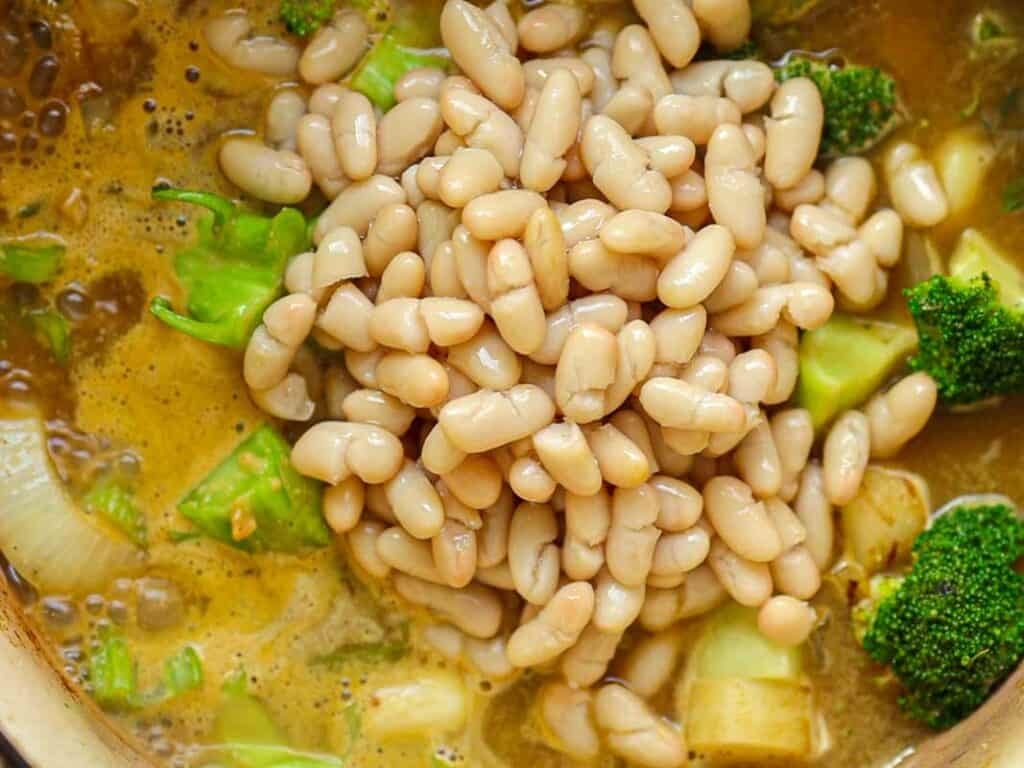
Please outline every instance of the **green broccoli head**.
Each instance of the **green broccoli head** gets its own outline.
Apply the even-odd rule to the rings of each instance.
[[[901,122],[901,116],[894,78],[880,69],[849,64],[842,66],[821,60],[795,56],[787,59],[775,72],[779,83],[797,77],[806,77],[815,82],[821,93],[825,111],[825,119],[820,154],[824,157],[863,153],[879,143]]]
[[[331,18],[335,9],[335,0],[281,0],[279,11],[280,17],[290,32],[301,37],[305,37],[312,34]]]
[[[874,660],[889,667],[904,689],[899,703],[909,715],[933,728],[947,728],[966,717],[981,705],[996,685],[1007,677],[1024,654],[1024,576],[1014,571],[1014,564],[1024,553],[1024,525],[1009,506],[995,504],[986,506],[962,506],[949,511],[918,537],[913,547],[914,563],[905,577],[877,582],[872,599],[858,606],[855,616],[863,629],[862,646]]]
[[[967,280],[936,276],[906,291],[909,309],[918,327],[919,353],[908,361],[912,369],[928,372],[936,382],[942,401],[953,404],[968,404],[990,397],[1024,392],[1024,313],[1011,310],[1001,303],[996,285],[988,273]]]

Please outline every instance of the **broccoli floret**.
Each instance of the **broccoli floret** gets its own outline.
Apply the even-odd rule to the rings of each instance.
[[[941,398],[949,404],[968,404],[994,396],[1024,393],[1024,275],[983,236],[975,230],[966,230],[950,263],[951,276],[936,276],[906,291],[909,309],[918,327],[919,351],[909,362],[912,369],[926,371],[936,380]]]
[[[825,113],[825,119],[820,154],[824,157],[863,153],[879,143],[902,121],[894,78],[879,68],[853,65],[839,65],[820,60],[797,56],[790,57],[776,69],[776,76],[780,83],[795,77],[806,77],[815,82],[821,92]]]
[[[311,35],[332,17],[335,9],[335,0],[281,0],[279,12],[280,17],[289,31],[297,36],[304,37]]]
[[[995,687],[1008,676],[1024,654],[1024,576],[1014,570],[1015,561],[1024,555],[1024,525],[1009,506],[995,504],[986,506],[962,506],[949,511],[916,539],[913,549],[914,563],[906,575],[876,582],[873,597],[859,606],[855,615],[863,630],[862,646],[874,660],[889,667],[903,689],[899,704],[909,715],[933,728],[949,728],[979,707]]]

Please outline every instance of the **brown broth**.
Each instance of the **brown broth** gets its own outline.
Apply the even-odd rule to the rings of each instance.
[[[146,686],[157,680],[164,659],[188,641],[202,646],[206,685],[199,691],[119,720],[172,766],[201,765],[219,700],[220,681],[240,667],[297,747],[340,752],[347,748],[343,711],[350,700],[369,707],[373,687],[451,665],[418,646],[404,659],[389,665],[351,664],[340,669],[308,662],[341,643],[372,641],[390,633],[402,615],[388,597],[370,592],[346,571],[332,549],[301,558],[273,555],[252,558],[203,539],[176,544],[171,534],[183,526],[174,504],[262,419],[241,382],[239,356],[170,331],[144,311],[145,300],[158,293],[180,299],[169,256],[191,236],[194,211],[150,203],[149,189],[160,180],[232,194],[212,159],[223,131],[257,126],[271,89],[266,81],[227,69],[209,55],[198,31],[205,18],[227,7],[248,6],[261,29],[272,22],[274,2],[140,2],[137,17],[116,25],[103,18],[101,2],[48,6],[42,11],[54,34],[53,49],[30,50],[20,78],[0,75],[0,88],[22,81],[35,60],[51,51],[62,65],[48,96],[29,103],[37,111],[51,98],[69,106],[63,136],[40,140],[35,152],[0,152],[0,227],[5,235],[55,231],[69,243],[66,270],[39,297],[72,315],[74,346],[69,365],[61,367],[13,321],[7,324],[0,352],[0,416],[38,408],[49,422],[52,456],[73,488],[95,465],[94,458],[130,454],[138,459],[138,500],[145,510],[152,541],[146,575],[174,580],[185,597],[185,621],[160,633],[144,632],[134,621],[136,584],[127,579],[113,583],[103,594],[75,601],[72,619],[47,612],[45,599],[25,606],[66,658],[68,675],[81,678],[80,658],[101,618],[123,626]],[[999,8],[1024,31],[1024,7],[1016,0],[830,0],[801,23],[760,36],[767,53],[838,48],[858,62],[883,66],[897,76],[912,121],[900,131],[932,149],[948,131],[980,118],[962,118],[982,77],[991,79],[979,92],[979,117],[992,114],[1011,85],[1024,86],[1022,62],[998,71],[968,58],[965,39],[970,18],[983,7]],[[833,746],[816,764],[833,768],[881,766],[926,734],[899,714],[892,690],[877,685],[874,671],[851,637],[845,600],[825,593],[818,601],[832,615],[809,654],[819,703]],[[941,412],[894,463],[924,476],[936,505],[966,492],[1000,491],[1024,503],[1024,399],[969,413]],[[533,681],[505,689],[472,678],[471,725],[459,746],[469,766],[489,764],[482,742],[512,763],[567,768],[571,763],[541,744],[530,711]],[[1000,160],[971,212],[931,234],[946,257],[968,222],[993,237],[1012,253],[1024,254],[1024,217],[1000,213],[1000,190],[1024,169],[1016,144],[1004,142]],[[350,763],[361,768],[427,765],[430,752],[445,743],[437,740],[358,745]],[[0,1],[0,24],[25,29],[41,3]],[[73,189],[87,201],[84,221],[60,210]],[[885,313],[903,313],[895,285]],[[83,303],[103,303],[102,311],[76,315]],[[22,137],[33,130],[0,123]],[[198,67],[197,82],[185,78],[187,67]],[[622,7],[609,4],[603,12],[622,15]]]

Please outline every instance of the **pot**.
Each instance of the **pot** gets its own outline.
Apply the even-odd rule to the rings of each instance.
[[[37,631],[26,621],[10,588],[0,579],[0,731],[32,768],[156,768],[156,764],[81,691],[58,671],[58,661]],[[1021,768],[1024,764],[1024,664],[976,714],[954,728],[929,740],[913,755],[898,764],[899,768]]]

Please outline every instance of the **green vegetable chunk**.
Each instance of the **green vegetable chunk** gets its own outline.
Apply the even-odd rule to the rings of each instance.
[[[1006,505],[960,506],[937,519],[930,529],[918,536],[913,549],[914,563],[906,576],[875,581],[872,596],[857,607],[856,618],[863,631],[862,647],[876,661],[889,667],[904,689],[900,705],[912,717],[936,729],[951,727],[977,709],[1024,655],[1024,576],[1014,571],[1014,564],[1024,553],[1024,525]]]
[[[102,626],[99,631],[99,646],[89,655],[88,668],[92,695],[103,708],[115,710],[132,708],[136,705],[138,694],[137,665],[124,638],[109,626]]]
[[[972,229],[964,233],[951,263],[951,277],[936,276],[906,291],[909,309],[917,325],[920,341],[918,354],[910,360],[910,368],[927,372],[936,380],[941,400],[953,404],[970,404],[990,397],[1024,392],[1024,275],[985,238]]]
[[[280,0],[279,15],[289,32],[301,37],[306,37],[312,34],[333,16],[335,8],[335,0]]]
[[[144,548],[147,544],[147,535],[145,519],[143,514],[136,504],[132,493],[113,477],[108,475],[102,478],[92,486],[83,498],[83,506],[87,512],[100,516],[112,524],[126,535],[138,546]]]
[[[834,314],[824,326],[804,334],[799,349],[800,373],[796,398],[798,405],[810,411],[816,429],[825,426],[842,411],[857,406],[871,396],[915,347],[916,336],[913,330],[900,325],[839,314]]]
[[[50,282],[61,269],[65,252],[64,245],[45,240],[37,243],[33,242],[9,241],[0,243],[0,274],[20,283],[40,284]]]
[[[174,265],[176,275],[187,292],[187,316],[176,313],[166,298],[154,297],[150,309],[153,314],[171,327],[204,341],[234,348],[244,347],[266,308],[280,293],[284,272],[290,258],[310,247],[306,220],[296,209],[284,208],[272,218],[245,211],[230,201],[209,193],[171,189],[160,189],[153,192],[154,199],[191,203],[207,208],[213,214],[198,221],[198,242],[176,254]]]
[[[410,652],[409,635],[409,627],[407,623],[403,623],[394,637],[375,642],[361,642],[347,643],[340,646],[328,653],[314,658],[311,663],[337,667],[353,662],[360,662],[373,664],[398,661],[406,656]]]
[[[234,768],[342,768],[342,759],[332,756],[304,753],[290,748],[285,735],[275,722],[261,701],[247,692],[244,674],[240,673],[227,681],[222,689],[223,701],[215,727],[215,737],[223,746],[226,756]]]
[[[877,68],[849,64],[841,66],[810,58],[795,56],[789,58],[776,71],[776,77],[781,82],[797,77],[806,77],[815,82],[821,93],[825,111],[825,118],[820,155],[826,158],[865,152],[882,141],[901,121],[895,81],[892,76]]]
[[[383,110],[387,111],[396,104],[394,93],[395,84],[407,72],[415,68],[430,67],[447,69],[449,61],[446,57],[418,49],[402,42],[401,37],[393,28],[380,38],[368,54],[364,57],[349,84],[351,88],[362,93]]]
[[[25,317],[37,338],[49,348],[57,362],[63,365],[69,360],[71,349],[71,339],[69,323],[64,316],[49,308],[37,308],[27,312]]]
[[[324,547],[331,540],[322,516],[320,484],[299,474],[289,462],[290,446],[270,425],[264,425],[255,431],[178,504],[178,510],[206,535],[225,543],[250,552],[269,551],[293,552],[304,546]]]
[[[164,698],[171,698],[202,686],[204,677],[200,657],[193,647],[187,646],[165,662],[162,684]]]

